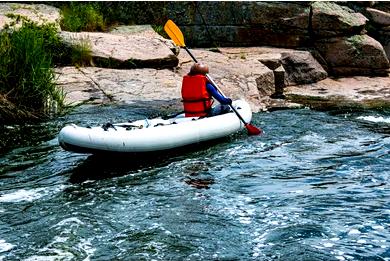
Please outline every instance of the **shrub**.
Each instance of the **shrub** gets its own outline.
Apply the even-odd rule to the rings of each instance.
[[[60,24],[62,29],[65,30],[74,32],[87,31],[105,31],[105,25],[103,16],[100,12],[97,4],[90,3],[76,2],[71,2],[70,5],[64,5],[61,9],[62,20]]]
[[[53,52],[60,52],[61,48],[60,42],[54,25],[37,26],[35,23],[25,21],[20,29],[14,31],[6,30],[0,32],[0,92],[9,102],[13,104],[22,111],[27,111],[36,115],[42,116],[46,114],[50,104],[56,104],[57,108],[62,108],[64,104],[64,94],[56,86],[53,65]]]

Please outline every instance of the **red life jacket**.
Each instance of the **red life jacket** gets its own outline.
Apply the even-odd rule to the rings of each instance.
[[[210,110],[212,105],[212,101],[213,101],[211,96],[208,92],[206,88],[207,78],[203,75],[185,75],[183,78],[182,89],[181,94],[182,92],[182,99],[184,107],[185,115],[187,117],[197,117],[206,116]]]

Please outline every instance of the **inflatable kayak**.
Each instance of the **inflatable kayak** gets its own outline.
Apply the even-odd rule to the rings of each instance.
[[[244,128],[244,124],[239,119],[235,113],[231,110],[231,112],[211,117],[186,117],[182,114],[172,118],[164,119],[160,118],[139,120],[132,122],[119,123],[115,124],[107,123],[102,126],[90,127],[83,127],[73,124],[65,126],[60,132],[58,138],[60,146],[65,150],[82,153],[106,153],[110,152],[129,153],[152,152],[172,149],[224,137],[234,133]],[[242,100],[237,100],[232,104],[240,114],[246,122],[250,122],[252,116],[252,112],[248,103]]]

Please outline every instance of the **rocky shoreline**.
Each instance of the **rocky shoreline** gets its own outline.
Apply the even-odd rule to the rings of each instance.
[[[233,53],[239,51],[240,57],[247,57],[244,59],[231,56],[232,50],[228,48],[221,48],[221,53],[217,53],[203,49],[196,49],[192,50],[197,59],[210,65],[212,75],[225,94],[233,99],[242,98],[248,100],[254,112],[291,108],[309,107],[322,110],[338,108],[347,109],[381,109],[390,107],[390,77],[375,77],[359,76],[338,78],[328,77],[313,83],[285,86],[282,91],[281,99],[275,99],[271,98],[275,92],[275,80],[273,71],[254,58],[259,56],[258,51],[253,48],[235,48]],[[182,76],[187,73],[192,63],[191,59],[183,50],[178,56],[178,66],[168,69],[155,69],[151,68],[124,70],[107,68],[89,67],[78,68],[74,67],[67,67],[57,68],[58,78],[57,82],[67,93],[66,102],[73,105],[82,104],[132,103],[140,100],[153,102],[157,100],[166,102],[167,106],[180,107],[180,93]],[[273,48],[258,48],[264,51],[260,56],[277,56],[282,52],[296,52],[292,50]]]
[[[242,98],[249,102],[254,112],[290,108],[310,107],[323,109],[336,107],[351,108],[390,108],[390,79],[387,74],[389,63],[382,46],[373,39],[363,36],[364,43],[373,42],[372,46],[367,44],[363,49],[374,55],[356,59],[353,63],[354,69],[360,63],[365,72],[375,69],[370,67],[374,61],[380,61],[380,77],[361,76],[352,76],[341,78],[334,78],[329,76],[327,64],[344,49],[346,42],[322,40],[328,62],[322,60],[321,55],[311,49],[303,48],[247,47],[221,47],[217,49],[197,48],[192,49],[196,58],[210,66],[210,73],[226,95],[233,99]],[[108,32],[84,32],[78,33],[59,31],[62,40],[71,46],[87,42],[92,51],[91,66],[87,67],[64,66],[56,68],[57,83],[66,93],[65,102],[72,105],[87,104],[133,103],[139,101],[164,101],[169,106],[180,107],[180,93],[182,77],[189,71],[192,61],[188,54],[174,46],[172,42],[159,35],[148,25],[114,27]],[[9,20],[8,12],[20,14],[41,22],[46,13],[50,15],[50,22],[58,23],[60,16],[58,8],[46,6],[49,11],[45,11],[45,5],[34,5],[3,3],[0,7],[0,28]],[[346,71],[351,69],[341,67],[340,58],[335,63],[338,69]],[[359,29],[367,21],[359,15]],[[374,51],[369,48],[376,46]],[[37,10],[32,12],[33,7]]]

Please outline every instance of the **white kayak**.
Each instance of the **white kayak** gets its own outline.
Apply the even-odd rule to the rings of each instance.
[[[165,119],[160,118],[140,120],[129,122],[113,124],[106,124],[102,126],[92,127],[83,127],[73,124],[65,126],[60,132],[58,138],[60,146],[64,149],[70,151],[84,153],[106,153],[110,152],[129,153],[152,152],[172,149],[224,137],[239,131],[245,127],[235,113],[231,110],[231,112],[211,117],[185,117],[183,113],[173,118]],[[232,104],[246,122],[250,122],[252,117],[252,112],[248,103],[242,100],[236,100]]]

